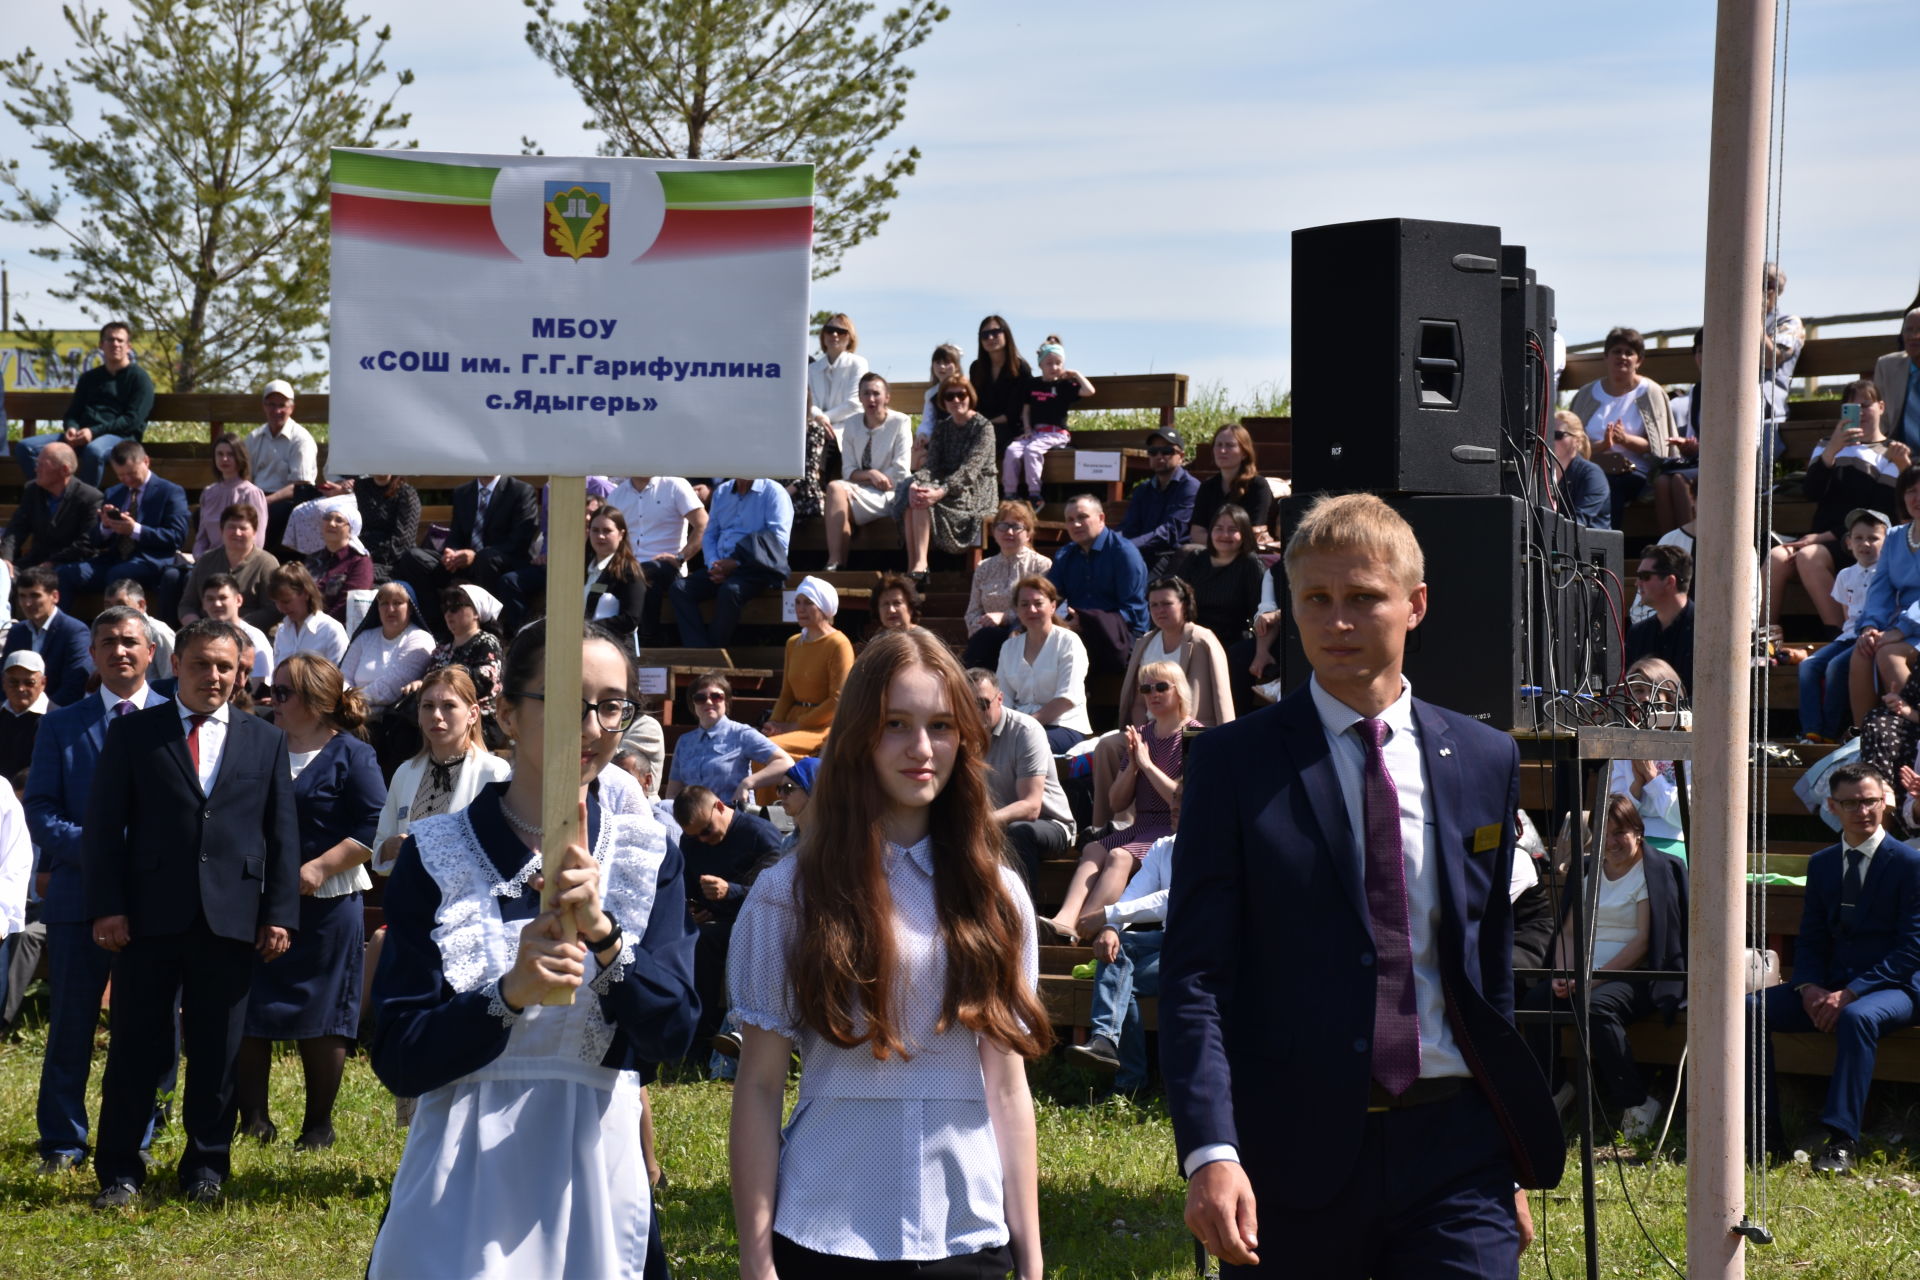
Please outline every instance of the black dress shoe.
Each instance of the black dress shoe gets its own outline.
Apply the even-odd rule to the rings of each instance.
[[[726,1057],[740,1058],[743,1047],[743,1037],[738,1031],[723,1031],[713,1037],[710,1043],[712,1050]]]
[[[1851,1172],[1855,1162],[1855,1157],[1851,1141],[1830,1137],[1811,1161],[1811,1167],[1814,1172],[1823,1173],[1843,1174]]]
[[[303,1131],[293,1145],[296,1150],[305,1151],[315,1151],[329,1148],[334,1145],[336,1138],[331,1125],[324,1125],[319,1128]]]
[[[91,1202],[91,1207],[98,1211],[126,1208],[132,1204],[137,1195],[137,1190],[132,1183],[121,1181],[104,1187]]]
[[[1103,1035],[1091,1035],[1084,1045],[1069,1046],[1066,1051],[1067,1059],[1077,1065],[1089,1067],[1108,1074],[1117,1072],[1121,1064],[1114,1043]]]
[[[248,1122],[243,1128],[242,1132],[244,1136],[256,1139],[264,1145],[273,1143],[277,1137],[277,1125],[269,1119],[262,1118]]]
[[[42,1159],[37,1166],[37,1173],[43,1176],[52,1176],[78,1166],[84,1157],[68,1152],[62,1152]]]
[[[213,1205],[220,1201],[222,1194],[221,1183],[211,1178],[204,1178],[193,1181],[184,1188],[183,1195],[188,1204],[201,1205]]]

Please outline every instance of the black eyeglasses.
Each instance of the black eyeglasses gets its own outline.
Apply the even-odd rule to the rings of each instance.
[[[1138,684],[1138,691],[1142,694],[1164,693],[1173,689],[1173,685],[1169,681],[1143,682]]]
[[[781,797],[786,797],[802,789],[798,785],[790,781],[782,781],[776,785],[775,790],[776,794]]]
[[[965,391],[957,391],[944,392],[941,398],[943,401],[952,402],[962,402],[969,401],[971,398]]]
[[[1178,452],[1176,449],[1165,446],[1151,446],[1146,451],[1149,457],[1171,456]]]
[[[1553,434],[1553,439],[1558,440],[1574,438],[1575,433],[1564,430],[1556,430]]]
[[[726,701],[726,695],[717,690],[709,690],[696,693],[690,695],[690,701],[695,703],[716,702],[722,702]]]
[[[825,325],[820,331],[822,336],[834,335],[841,336],[848,336],[850,332],[847,328],[835,325]]]
[[[638,714],[638,705],[629,699],[610,698],[594,702],[581,699],[583,725],[589,716],[596,716],[599,727],[606,731],[626,730],[632,724]],[[535,693],[509,693],[507,697],[545,702],[544,695]]]
[[[1670,576],[1656,571],[1638,571],[1635,576],[1637,581],[1647,581]]]
[[[980,330],[979,337],[983,340],[998,337],[1004,337],[1007,331],[1003,328],[991,328]]]

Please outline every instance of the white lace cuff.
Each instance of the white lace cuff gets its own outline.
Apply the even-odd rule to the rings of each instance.
[[[588,985],[590,990],[601,996],[606,996],[623,980],[635,956],[636,942],[632,935],[623,935],[621,946],[612,962],[604,966]]]
[[[496,979],[480,989],[488,997],[487,1008],[488,1015],[499,1019],[504,1027],[512,1027],[521,1014],[509,1006],[501,994],[499,980]]]

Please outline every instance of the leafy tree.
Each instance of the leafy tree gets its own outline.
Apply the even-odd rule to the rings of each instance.
[[[68,266],[69,285],[52,296],[134,324],[137,336],[173,352],[172,370],[153,370],[160,385],[186,391],[257,385],[263,374],[279,376],[301,356],[319,357],[328,302],[328,148],[371,145],[408,124],[392,100],[413,75],[403,70],[384,101],[373,94],[390,28],[363,39],[367,18],[347,15],[343,0],[132,0],[124,30],[109,31],[105,13],[82,6],[62,8],[79,49],[68,65],[48,67],[30,48],[0,65],[7,110],[71,192],[77,216],[63,208],[69,192],[29,190],[17,156],[5,158],[0,179],[20,200],[5,217],[61,231],[69,243],[33,252]],[[95,124],[77,116],[73,92],[76,84],[98,95],[101,119]]]
[[[594,116],[582,126],[604,132],[601,155],[810,162],[816,168],[814,274],[817,279],[836,272],[846,251],[877,232],[901,180],[916,171],[918,148],[895,151],[870,166],[868,161],[904,115],[907,90],[914,73],[903,61],[950,12],[935,0],[911,0],[869,24],[870,0],[587,0],[580,21],[562,21],[555,14],[557,0],[525,0],[536,15],[526,30],[532,50],[577,91]]]

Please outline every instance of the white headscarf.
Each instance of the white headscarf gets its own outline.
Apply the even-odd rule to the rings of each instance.
[[[826,617],[831,619],[837,615],[839,600],[837,590],[829,581],[808,575],[796,590],[796,598],[808,599]]]
[[[475,584],[463,583],[458,585],[460,590],[465,593],[472,603],[479,621],[483,623],[495,621],[500,616],[503,606],[501,601],[485,589]]]

